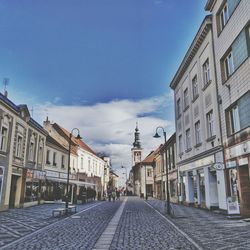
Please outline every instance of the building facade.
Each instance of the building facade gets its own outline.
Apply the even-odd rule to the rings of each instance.
[[[250,120],[250,114],[249,110],[250,100],[250,10],[250,0],[209,0],[204,8],[211,12],[213,20],[213,36],[214,44],[215,64],[217,75],[220,115],[222,138],[224,149],[224,156],[226,167],[225,171],[226,181],[226,189],[228,200],[228,211],[234,213],[240,212],[244,216],[250,216]]]
[[[210,209],[214,208],[227,209],[223,157],[223,152],[220,128],[217,92],[216,74],[214,64],[213,42],[212,21],[212,16],[210,15],[205,17],[193,41],[184,58],[171,83],[170,86],[174,91],[175,99],[175,109],[177,156],[177,164],[179,171],[179,200],[184,203]]]

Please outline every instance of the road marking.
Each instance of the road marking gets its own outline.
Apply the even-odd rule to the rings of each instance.
[[[106,250],[110,248],[112,241],[116,231],[118,225],[122,214],[124,209],[125,204],[127,200],[127,196],[123,201],[123,202],[113,217],[104,231],[100,237],[97,241],[95,245],[92,250]]]
[[[171,221],[166,217],[163,215],[150,204],[145,201],[144,201],[146,204],[154,210],[162,217],[170,224],[179,232],[189,241],[190,241],[197,249],[202,250],[204,249],[200,246],[191,238],[183,231],[178,227]]]
[[[39,233],[44,230],[46,230],[51,227],[63,221],[65,221],[69,219],[72,219],[70,215],[69,217],[66,218],[55,222],[39,229],[36,231],[26,235],[25,236],[18,239],[12,242],[1,247],[0,248],[1,250],[11,246],[27,238],[27,239],[34,235],[38,234]],[[74,216],[75,216],[81,213],[89,210],[90,209],[100,205],[104,203],[101,202],[92,206],[87,207],[87,208],[82,210],[77,213],[74,214]]]

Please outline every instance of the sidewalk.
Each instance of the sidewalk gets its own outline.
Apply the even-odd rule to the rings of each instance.
[[[171,217],[168,217],[172,222],[192,238],[196,242],[200,245],[205,249],[215,249],[219,250],[238,249],[250,249],[250,223],[243,220],[231,220],[227,218],[227,215],[222,214],[218,214],[214,212],[203,209],[196,208],[172,203],[171,205],[173,208],[175,216]],[[163,214],[166,215],[165,210],[165,201],[154,199],[150,199],[146,202]]]
[[[0,212],[0,247],[4,245],[39,229],[55,222],[63,218],[64,217],[52,217],[52,210],[56,208],[63,207],[66,205],[64,203],[58,204],[60,203],[54,203],[52,204],[45,204],[24,208],[8,209],[10,210]],[[89,203],[77,205],[77,212],[78,212],[94,204],[96,202],[91,202]]]

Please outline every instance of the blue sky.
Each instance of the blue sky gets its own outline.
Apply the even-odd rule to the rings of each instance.
[[[173,99],[170,93],[169,84],[206,13],[204,12],[205,0],[124,0],[44,0],[40,1],[26,0],[0,0],[0,78],[10,78],[9,95],[14,102],[22,102],[34,107],[34,118],[41,121],[47,112],[52,120],[63,122],[69,119],[65,116],[58,118],[54,109],[72,108],[76,107],[87,108],[94,110],[102,104],[106,107],[123,103],[124,100],[133,104],[137,104],[158,99],[163,101],[157,103],[154,109],[139,111],[130,117],[131,121],[128,131],[122,131],[126,134],[133,132],[135,121],[154,118],[163,125],[167,127],[168,121],[173,121]],[[86,140],[93,145],[105,146],[111,144],[109,139],[105,144],[105,138],[99,140],[86,131],[86,125],[83,121],[80,125],[86,132]],[[74,117],[70,123],[66,122],[65,127],[74,127]],[[83,110],[78,111],[80,116],[84,116]],[[93,116],[101,116],[99,112]],[[142,132],[144,126],[141,122]],[[174,130],[172,125],[169,130]]]

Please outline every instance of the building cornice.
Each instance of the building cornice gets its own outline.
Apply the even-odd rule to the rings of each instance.
[[[189,158],[179,162],[178,161],[176,165],[179,167],[181,167],[181,165],[184,165],[195,161],[203,158],[214,154],[223,150],[223,147],[222,146],[218,146],[216,147],[211,149],[203,152],[199,154]]]
[[[217,0],[208,0],[206,4],[204,9],[207,11],[211,11],[211,10],[214,5],[216,1]]]
[[[201,45],[206,37],[208,33],[212,28],[212,15],[207,15],[204,19],[196,35],[182,61],[175,75],[170,84],[170,88],[175,89],[181,79],[186,71],[192,60],[196,54]]]

